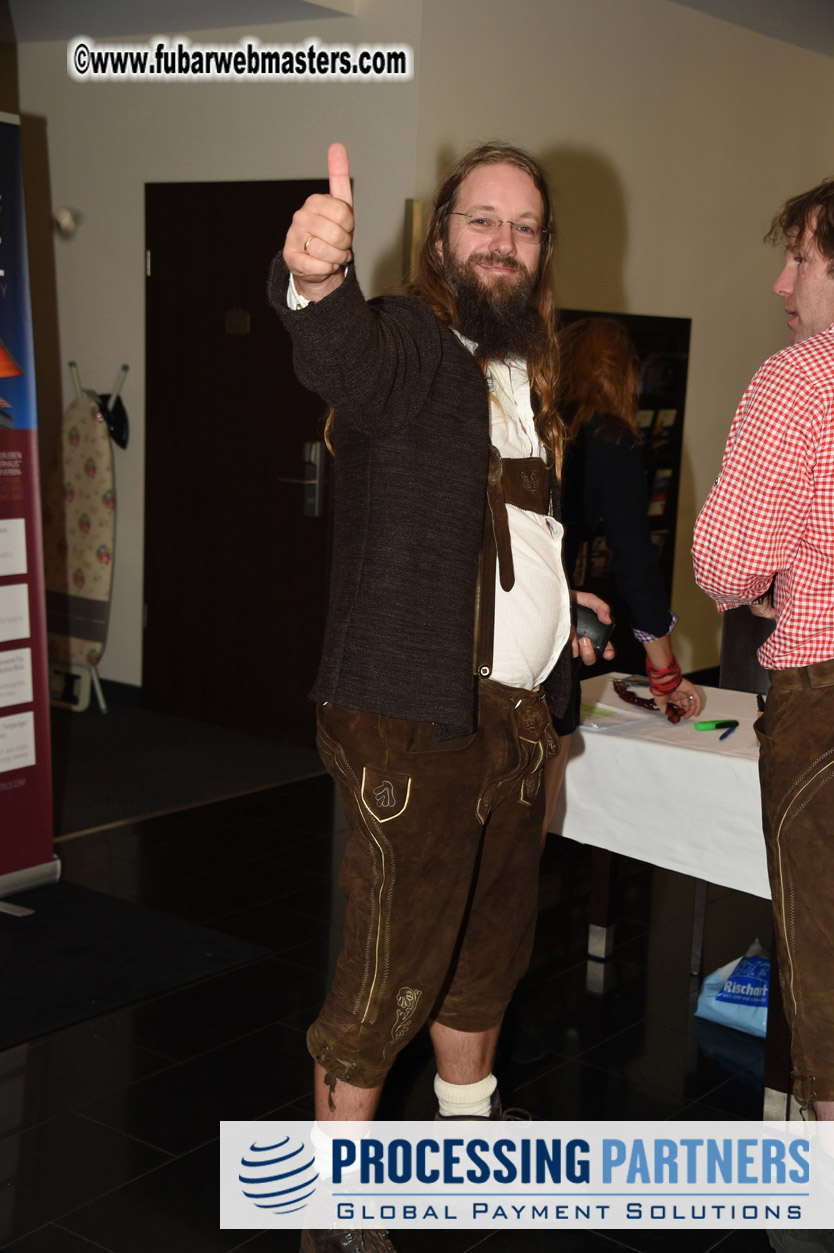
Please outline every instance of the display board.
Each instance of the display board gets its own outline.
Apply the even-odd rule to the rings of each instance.
[[[54,858],[48,685],[35,380],[19,125],[18,117],[0,113],[0,896],[59,877],[59,862]]]

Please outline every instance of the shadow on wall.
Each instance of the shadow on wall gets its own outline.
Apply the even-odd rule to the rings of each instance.
[[[589,150],[570,147],[556,147],[540,157],[552,191],[557,228],[556,277],[558,298],[561,305],[589,310],[651,312],[647,310],[630,310],[624,288],[623,271],[628,235],[624,198],[619,175],[607,159]]]

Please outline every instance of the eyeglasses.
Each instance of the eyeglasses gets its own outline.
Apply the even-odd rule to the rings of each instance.
[[[458,211],[450,211],[450,215],[465,217],[468,226],[474,233],[482,235],[494,234],[505,223],[511,226],[514,238],[519,242],[535,245],[541,244],[548,233],[547,229],[542,227],[535,223],[517,222],[499,219],[495,217],[478,213],[470,213]]]

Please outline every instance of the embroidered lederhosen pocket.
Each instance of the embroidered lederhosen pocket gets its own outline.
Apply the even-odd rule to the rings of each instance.
[[[519,795],[519,803],[529,805],[533,804],[540,790],[542,779],[542,772],[541,768],[544,758],[544,753],[541,743],[537,743],[534,747],[531,762],[529,768],[530,772],[526,774],[522,780]]]
[[[541,697],[533,701],[525,701],[518,710],[515,719],[519,748],[523,762],[525,749],[527,757],[518,798],[520,803],[531,805],[538,795],[542,780],[542,769],[545,759],[556,754],[558,746],[545,700]]]
[[[438,739],[433,723],[417,722],[380,715],[378,721],[379,739],[397,765],[408,767],[408,757],[422,758],[466,751],[476,738],[475,733],[446,740]],[[378,821],[385,822],[401,815],[405,810],[410,799],[412,779],[410,774],[387,767],[383,769],[371,764],[364,768],[362,784],[362,802]],[[422,773],[415,760],[414,766],[419,778]]]
[[[372,766],[364,766],[362,774],[360,794],[362,803],[371,815],[380,823],[385,823],[403,815],[408,805],[411,793],[411,779],[409,775]]]

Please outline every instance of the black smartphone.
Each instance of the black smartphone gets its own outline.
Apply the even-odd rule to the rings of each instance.
[[[601,659],[605,649],[614,629],[615,623],[603,623],[592,610],[579,604],[572,604],[572,616],[579,638],[585,637],[589,638],[594,648],[597,658]]]

